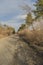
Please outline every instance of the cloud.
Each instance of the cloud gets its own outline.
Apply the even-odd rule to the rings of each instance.
[[[32,1],[34,0],[0,0],[0,21],[3,25],[4,24],[10,25],[16,28],[17,29],[20,25],[20,24],[24,23],[24,19],[26,18],[26,15],[24,11],[23,12],[21,7],[20,9],[20,5],[23,5],[24,3],[29,4],[30,7],[31,5],[32,9],[34,8],[32,7],[34,2]]]
[[[15,18],[20,19],[24,19],[28,16],[25,14],[23,15],[19,15]]]
[[[0,13],[1,15],[4,14],[2,15],[7,14],[13,12],[15,11],[13,10],[15,10],[17,6],[16,4],[16,0],[2,0],[0,3]],[[15,7],[15,6],[16,6],[16,7]]]
[[[14,16],[12,19],[5,21],[0,21],[0,23],[4,25],[5,24],[9,26],[11,26],[15,28],[16,30],[17,31],[22,23],[26,23],[25,22],[24,20],[21,20],[25,18],[20,19],[20,21],[17,15],[16,19]],[[20,15],[19,14],[19,16],[20,16]],[[21,15],[21,17],[22,17],[22,16]]]
[[[14,13],[17,9],[18,12],[18,8],[20,11],[19,6],[20,5],[24,4],[23,3],[23,0],[0,0],[0,15],[2,16],[6,15],[10,13]],[[24,2],[25,2],[31,6],[32,7],[33,2],[30,1],[32,0],[24,0]]]

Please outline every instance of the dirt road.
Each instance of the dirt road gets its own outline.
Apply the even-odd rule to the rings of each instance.
[[[27,43],[20,39],[21,38],[17,35],[12,35],[12,36],[1,39],[0,40],[0,65],[43,65],[43,56],[37,53],[37,51],[32,49],[33,48],[29,47]]]

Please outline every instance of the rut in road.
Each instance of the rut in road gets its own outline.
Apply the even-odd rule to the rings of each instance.
[[[4,39],[0,39],[0,65],[43,65],[43,56],[38,53],[37,50],[35,50],[28,46],[28,44],[22,40],[20,38],[18,35],[13,35]]]

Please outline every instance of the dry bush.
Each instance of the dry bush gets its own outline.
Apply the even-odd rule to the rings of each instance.
[[[15,34],[15,29],[12,27],[3,25],[1,26],[0,27],[0,38],[2,38],[6,36],[8,36],[14,34]]]
[[[24,30],[20,31],[19,30],[19,34],[24,40],[28,41],[31,45],[35,45],[34,44],[39,46],[43,46],[43,31],[42,30],[38,30],[32,31],[31,29],[31,31],[27,29]]]

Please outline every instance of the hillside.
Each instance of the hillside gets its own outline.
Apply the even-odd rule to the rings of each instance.
[[[12,35],[13,34],[15,34],[15,29],[12,27],[5,25],[0,25],[0,38],[1,38]]]
[[[43,65],[43,50],[41,51],[40,51],[34,46],[30,46],[30,44],[26,42],[20,37],[16,34],[14,35],[12,35],[12,36],[1,39],[0,40],[0,65]]]

